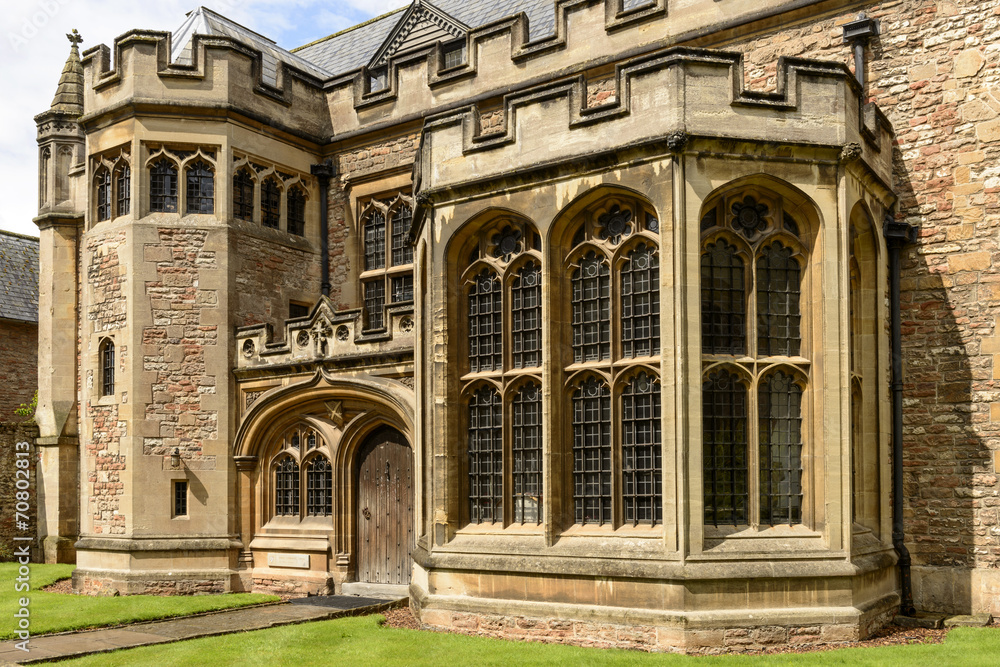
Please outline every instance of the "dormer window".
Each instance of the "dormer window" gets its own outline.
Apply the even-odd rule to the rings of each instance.
[[[466,63],[466,44],[465,40],[459,40],[442,46],[442,69],[447,70],[460,66]]]
[[[368,74],[369,78],[368,82],[369,86],[369,93],[373,93],[381,91],[387,88],[388,78],[388,69],[387,65],[379,68],[369,70]]]

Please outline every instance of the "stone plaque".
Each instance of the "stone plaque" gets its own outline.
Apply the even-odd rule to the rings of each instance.
[[[307,554],[268,553],[268,566],[273,567],[281,567],[307,569],[310,568],[309,555]]]

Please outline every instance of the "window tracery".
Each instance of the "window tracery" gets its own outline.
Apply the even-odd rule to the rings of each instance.
[[[389,305],[413,302],[413,249],[408,238],[412,220],[412,200],[409,195],[401,193],[391,197],[373,199],[362,203],[360,215],[364,263],[361,279],[365,302],[364,317],[364,331],[378,332],[387,328],[386,312],[387,296]]]

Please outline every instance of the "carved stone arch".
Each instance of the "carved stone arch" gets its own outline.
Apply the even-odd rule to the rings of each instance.
[[[618,198],[627,198],[636,200],[650,209],[658,223],[663,218],[661,213],[647,195],[632,188],[618,185],[600,185],[580,194],[558,212],[549,228],[547,241],[551,252],[557,256],[566,254],[573,246],[572,240],[578,229],[580,216],[590,209],[600,206],[601,201]],[[639,220],[640,226],[645,225],[645,220]]]
[[[450,237],[445,250],[448,266],[460,273],[470,262],[470,254],[478,250],[479,258],[484,259],[483,234],[491,236],[500,230],[505,220],[514,225],[521,225],[541,238],[537,227],[530,217],[512,209],[492,207],[482,211],[459,225],[457,229]],[[522,252],[530,248],[521,248]],[[448,271],[453,275],[455,271]]]
[[[186,170],[190,165],[200,160],[204,162],[211,167],[214,172],[217,168],[216,159],[206,154],[201,147],[199,147],[189,155],[184,156],[180,161],[181,170]]]

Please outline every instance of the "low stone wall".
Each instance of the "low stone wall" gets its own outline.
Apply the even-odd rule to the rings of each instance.
[[[13,537],[29,534],[33,535],[37,532],[36,489],[36,478],[37,456],[34,443],[38,435],[37,427],[33,424],[9,422],[0,422],[0,561],[6,562],[13,560],[15,544]],[[28,475],[28,488],[20,490],[22,494],[27,492],[28,511],[24,513],[29,516],[29,527],[27,531],[17,526],[15,513],[18,502],[24,502],[24,496],[17,496],[18,470],[26,470]],[[29,456],[19,458],[27,463],[27,467],[18,468],[17,443],[28,443]],[[37,562],[38,557],[37,545],[32,541],[32,560]]]

